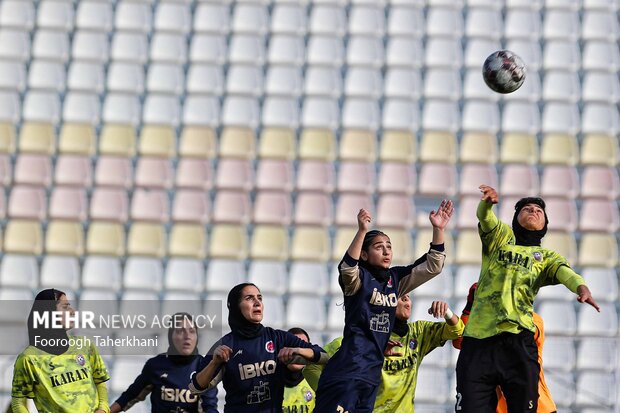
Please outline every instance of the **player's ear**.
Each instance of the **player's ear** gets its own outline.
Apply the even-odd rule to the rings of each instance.
[[[368,253],[364,250],[362,250],[360,255],[360,259],[364,261],[367,261],[368,257]]]

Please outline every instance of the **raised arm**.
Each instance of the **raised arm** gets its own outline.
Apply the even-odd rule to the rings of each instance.
[[[220,345],[214,350],[213,357],[207,365],[199,372],[193,375],[189,387],[190,391],[194,394],[200,394],[213,387],[217,384],[216,377],[223,364],[227,362],[232,354],[232,349],[225,345]]]
[[[369,225],[372,219],[370,213],[364,209],[360,209],[357,216],[358,229],[350,245],[347,250],[345,257],[339,266],[339,274],[343,289],[344,295],[354,295],[359,289],[361,285],[361,281],[359,278],[359,269],[357,263],[360,258],[364,238],[368,230]]]
[[[564,265],[559,268],[556,275],[558,280],[570,290],[578,295],[577,301],[581,303],[586,303],[590,305],[600,312],[600,308],[592,296],[592,295],[583,278],[568,266]]]
[[[495,189],[489,186],[483,184],[478,187],[482,193],[481,201],[478,206],[476,214],[483,232],[489,232],[495,228],[499,224],[499,220],[492,211],[492,205],[499,203],[499,197]]]

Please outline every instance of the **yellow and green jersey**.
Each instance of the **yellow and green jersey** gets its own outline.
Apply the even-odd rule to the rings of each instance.
[[[309,413],[313,412],[315,405],[315,392],[304,378],[296,387],[285,387],[282,409],[282,413]]]
[[[434,349],[444,345],[446,341],[460,337],[464,328],[464,323],[460,320],[455,326],[451,326],[444,322],[418,321],[408,324],[409,329],[406,335],[401,337],[394,333],[390,335],[390,340],[399,341],[402,346],[394,349],[402,355],[385,357],[382,369],[382,374],[373,412],[378,413],[384,413],[413,412],[415,392],[417,383],[418,369],[424,357]],[[322,367],[317,365],[309,365],[304,368],[304,376],[311,386],[317,387]],[[323,347],[330,356],[336,352],[343,338],[339,337]]]
[[[482,262],[478,285],[468,323],[465,329],[464,336],[482,339],[506,332],[517,334],[525,330],[536,331],[532,316],[534,300],[540,288],[544,286],[562,283],[575,293],[578,286],[585,283],[583,278],[573,272],[559,279],[558,274],[562,267],[570,268],[565,258],[554,251],[538,246],[527,246],[515,245],[515,237],[512,230],[508,225],[497,220],[491,211],[487,212],[495,224],[487,233],[479,226],[479,232],[482,242]]]
[[[12,387],[12,397],[33,399],[38,412],[55,413],[94,412],[98,407],[99,403],[96,385],[109,380],[109,375],[105,365],[93,341],[85,337],[71,337],[71,344],[68,350],[60,355],[50,354],[32,346],[27,347],[18,357],[15,363]]]

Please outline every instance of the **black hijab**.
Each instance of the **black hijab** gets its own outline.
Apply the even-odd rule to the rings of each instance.
[[[166,353],[168,357],[173,363],[182,365],[187,364],[194,360],[199,355],[198,350],[198,336],[197,338],[196,345],[190,355],[182,355],[174,345],[172,338],[175,328],[182,328],[185,320],[190,321],[195,328],[196,326],[192,317],[189,313],[179,312],[172,315],[172,326],[168,330],[168,343],[169,345]]]
[[[542,238],[544,237],[547,231],[548,223],[548,218],[545,209],[546,205],[542,198],[534,197],[527,197],[519,200],[515,206],[515,211],[512,222],[512,228],[516,241],[516,245],[527,246],[540,246]],[[518,216],[522,208],[528,204],[534,204],[540,206],[544,212],[545,220],[545,226],[540,230],[529,230],[521,226],[518,221]]]
[[[29,344],[41,350],[50,354],[59,355],[65,353],[69,347],[69,342],[66,330],[63,328],[53,328],[52,321],[52,312],[57,310],[57,305],[59,300],[65,293],[61,291],[53,289],[46,289],[38,293],[34,301],[28,317],[28,326]],[[34,325],[34,316],[35,312],[39,314],[49,313],[48,320],[50,324],[47,329],[45,325]]]
[[[389,269],[385,269],[377,266],[371,265],[366,261],[360,259],[359,265],[369,271],[374,278],[381,282],[386,282],[389,278]],[[362,248],[363,251],[367,251],[376,237],[381,235],[387,237],[387,235],[381,231],[377,230],[371,230],[366,233],[363,241]]]
[[[287,368],[286,367],[284,377],[284,381],[285,387],[291,388],[297,386],[304,378],[302,370],[296,371],[292,371]],[[290,329],[289,328],[288,332],[295,335],[302,334],[306,336],[308,343],[310,340],[308,333],[303,329],[298,327],[294,327]]]
[[[232,288],[229,293],[227,299],[227,306],[229,311],[228,318],[228,323],[231,329],[231,331],[245,338],[254,338],[258,336],[262,333],[263,327],[262,323],[254,323],[245,318],[241,312],[239,304],[242,297],[242,291],[245,287],[250,286],[258,287],[251,283],[242,283]]]

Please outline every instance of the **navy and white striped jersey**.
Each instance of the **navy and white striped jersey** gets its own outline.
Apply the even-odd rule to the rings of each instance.
[[[212,389],[199,395],[192,394],[188,388],[188,384],[192,375],[198,368],[203,358],[198,355],[188,364],[174,363],[167,354],[159,354],[146,362],[141,373],[122,395],[116,401],[125,411],[134,404],[145,399],[149,392],[153,413],[196,413],[200,412],[209,413],[217,413],[217,389]]]

